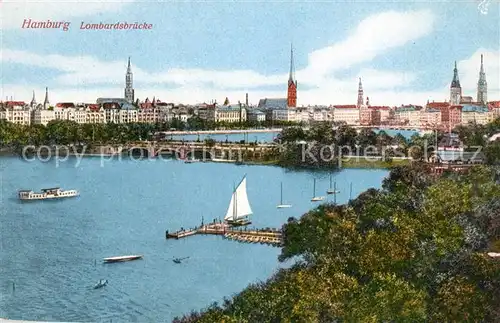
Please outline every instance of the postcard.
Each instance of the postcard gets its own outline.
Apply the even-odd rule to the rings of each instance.
[[[467,2],[391,1],[246,1],[52,0],[26,1],[1,0],[0,159],[0,322],[424,322],[500,322],[500,21],[500,3],[495,0],[472,0]]]

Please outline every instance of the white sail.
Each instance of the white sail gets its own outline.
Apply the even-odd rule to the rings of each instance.
[[[245,217],[252,214],[252,211],[248,199],[246,188],[246,176],[238,186],[233,193],[231,199],[226,215],[224,218],[226,220],[237,220]]]

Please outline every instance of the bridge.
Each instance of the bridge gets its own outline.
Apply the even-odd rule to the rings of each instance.
[[[359,130],[364,129],[369,129],[390,130],[395,130],[412,131],[417,132],[435,130],[435,127],[422,127],[406,125],[378,125],[380,126],[374,125],[356,125],[351,127]]]
[[[233,161],[242,161],[243,157],[247,158],[261,158],[277,146],[274,144],[239,144],[218,142],[214,144],[210,145],[203,142],[153,141],[142,141],[138,142],[133,142],[121,145],[104,145],[95,147],[96,153],[109,156],[118,155],[126,155],[142,157],[170,157],[180,159],[185,159]]]

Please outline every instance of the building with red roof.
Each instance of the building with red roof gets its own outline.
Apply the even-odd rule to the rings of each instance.
[[[461,124],[462,120],[462,106],[460,105],[452,105],[447,108],[445,108],[441,109],[441,123],[443,128],[447,131],[452,131],[457,125]]]
[[[61,102],[56,104],[56,108],[75,108],[75,104],[71,102]]]
[[[426,109],[438,109],[447,108],[451,106],[451,104],[450,103],[445,101],[446,102],[436,102],[432,101],[434,102],[428,102],[426,105]]]
[[[26,105],[27,104],[23,101],[14,101],[10,100],[12,101],[6,101],[2,102],[2,106],[5,108],[24,108]]]

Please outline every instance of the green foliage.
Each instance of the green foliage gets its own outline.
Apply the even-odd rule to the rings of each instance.
[[[118,124],[113,123],[107,124],[79,124],[73,121],[65,120],[52,120],[46,126],[38,125],[25,126],[6,122],[0,119],[0,142],[3,146],[16,147],[30,144],[35,145],[63,145],[89,143],[122,143],[141,140],[148,140],[152,139],[152,134],[163,126],[159,125],[140,123]]]
[[[207,146],[211,148],[211,147],[215,146],[216,142],[214,139],[210,138],[206,138],[204,141]]]
[[[243,322],[413,322],[497,321],[499,317],[497,307],[500,301],[500,266],[484,254],[487,250],[485,244],[474,241],[486,236],[491,239],[498,238],[500,191],[495,181],[495,173],[488,167],[476,167],[469,174],[438,178],[429,176],[424,167],[396,167],[384,182],[382,190],[369,190],[347,205],[338,206],[325,204],[303,215],[300,219],[290,218],[283,228],[284,245],[280,257],[280,261],[296,259],[293,268],[281,270],[266,282],[252,285],[230,300],[197,314],[199,319],[181,322],[235,321]]]

